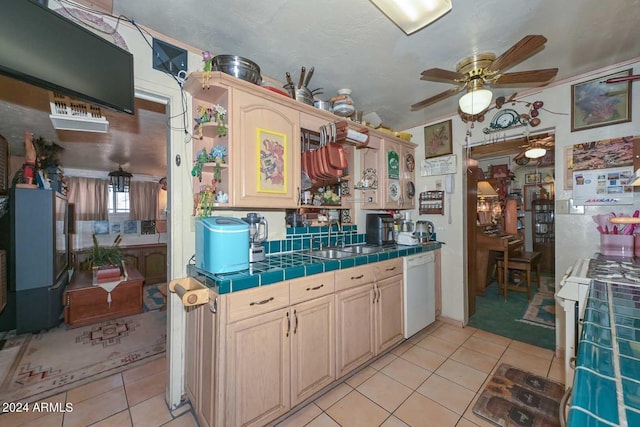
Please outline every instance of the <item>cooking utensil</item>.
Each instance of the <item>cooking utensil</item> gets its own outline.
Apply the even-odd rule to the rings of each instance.
[[[313,66],[309,69],[308,73],[304,82],[304,86],[307,87],[313,75],[314,71],[314,67]]]
[[[234,55],[216,55],[212,60],[212,71],[220,71],[241,79],[258,85],[262,80],[260,68],[256,63],[246,58]]]
[[[296,94],[295,87],[290,74],[289,72],[286,72],[286,77],[288,85],[288,88],[290,92],[291,96],[295,101],[296,98]]]
[[[301,68],[301,72],[297,88],[300,89],[301,89],[304,81],[305,73],[306,69],[305,66],[302,66]],[[305,86],[306,88],[306,85]]]

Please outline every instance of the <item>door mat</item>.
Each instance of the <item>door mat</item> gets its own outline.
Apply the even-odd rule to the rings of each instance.
[[[549,379],[531,374],[506,364],[501,364],[483,390],[473,408],[474,413],[502,427],[535,427],[539,426],[550,427],[560,426],[559,412],[560,402],[564,393],[564,386]]]
[[[553,293],[537,292],[533,297],[529,303],[522,317],[519,321],[548,328],[555,328],[555,299]]]
[[[165,298],[167,285],[166,283],[156,283],[158,284],[145,285],[143,288],[143,304],[145,312],[156,310],[166,309],[166,302]],[[162,293],[161,289],[164,289],[165,294]]]
[[[111,375],[164,356],[166,344],[166,311],[153,311],[147,313],[115,319],[77,328],[67,329],[65,324],[37,334],[23,334],[8,341],[3,350],[19,348],[12,364],[6,375],[0,379],[0,402],[33,402]]]

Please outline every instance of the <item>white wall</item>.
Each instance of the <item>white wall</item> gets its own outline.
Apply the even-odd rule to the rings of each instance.
[[[448,222],[448,216],[428,215],[415,216],[414,218],[431,220],[436,226],[439,240],[447,243],[443,247],[443,315],[466,323],[468,319],[465,297],[466,255],[466,239],[464,229],[464,202],[466,193],[464,183],[465,136],[467,131],[471,132],[470,140],[472,144],[484,141],[482,130],[490,120],[496,109],[483,124],[476,124],[473,130],[457,116],[445,117],[404,130],[414,135],[412,141],[419,144],[417,159],[424,155],[424,143],[423,130],[424,126],[452,118],[453,128],[453,153],[457,155],[456,190],[451,199],[452,222]],[[542,100],[547,111],[542,111],[540,115],[542,123],[533,130],[544,129],[555,130],[555,193],[556,203],[572,198],[571,190],[564,190],[565,148],[578,143],[639,134],[640,108],[632,108],[632,122],[575,132],[571,132],[571,85],[577,83],[631,68],[634,74],[640,73],[640,59],[614,66],[581,76],[575,80],[558,82],[551,86],[541,90],[522,92],[518,99],[531,101]],[[556,283],[562,278],[562,274],[579,258],[590,258],[599,248],[599,235],[591,218],[592,215],[611,212],[612,206],[585,207],[585,215],[556,214]],[[444,181],[444,176],[417,177],[417,191],[435,190],[438,182]],[[630,213],[639,206],[639,197],[636,193],[633,206],[628,205],[615,208],[616,212],[624,211]],[[640,91],[632,89],[632,104],[640,105]],[[507,133],[507,139],[521,134],[522,128]],[[521,113],[527,112],[522,104],[517,104],[514,108]]]

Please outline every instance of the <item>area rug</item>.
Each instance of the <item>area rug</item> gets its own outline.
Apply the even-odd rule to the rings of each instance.
[[[560,426],[559,412],[560,402],[564,393],[564,386],[549,379],[531,374],[506,364],[501,364],[485,387],[472,409],[474,413],[501,427],[529,427],[540,426],[551,427]]]
[[[158,284],[145,285],[143,288],[143,304],[145,312],[162,309],[166,308],[165,298],[159,289],[161,287],[166,287],[166,283],[156,283]]]
[[[554,277],[542,276],[538,292],[533,296],[524,313],[519,321],[551,329],[555,328],[555,307],[556,305],[554,295]]]
[[[153,311],[133,316],[125,317],[69,330],[63,325],[42,333],[21,335],[6,342],[3,351],[19,348],[15,360],[0,384],[0,401],[33,401],[53,395],[131,368],[164,355],[166,344],[166,311]]]

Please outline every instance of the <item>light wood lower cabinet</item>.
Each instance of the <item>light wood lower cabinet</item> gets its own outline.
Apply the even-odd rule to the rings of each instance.
[[[376,354],[380,354],[403,339],[403,334],[404,330],[403,325],[403,276],[400,274],[376,282],[377,294],[375,306],[375,332]]]

